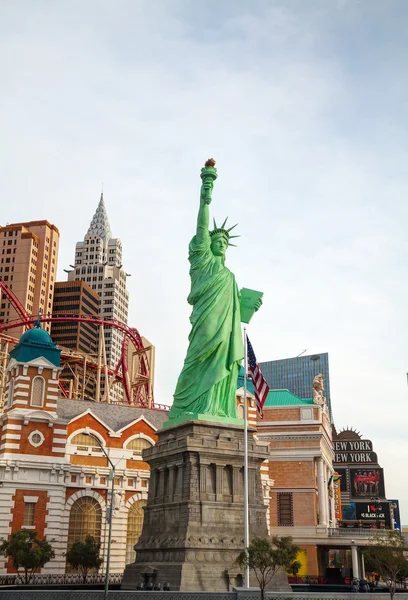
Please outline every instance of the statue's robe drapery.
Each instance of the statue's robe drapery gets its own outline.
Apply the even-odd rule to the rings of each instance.
[[[238,288],[233,273],[214,256],[211,250],[211,239],[208,233],[200,243],[195,236],[190,243],[189,250],[191,289],[188,301],[193,307],[190,319],[192,327],[189,337],[189,345],[183,368],[178,380],[174,397],[174,402],[169,415],[170,419],[191,413],[236,418],[236,386],[239,369],[244,353],[240,321],[240,305]]]

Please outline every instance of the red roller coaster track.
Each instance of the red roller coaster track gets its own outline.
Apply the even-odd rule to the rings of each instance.
[[[126,399],[129,404],[134,403],[146,405],[146,401],[149,397],[149,388],[150,384],[149,369],[149,363],[146,354],[141,352],[140,363],[141,374],[146,381],[139,386],[139,393],[141,388],[144,388],[144,394],[138,394],[137,397],[132,397],[132,390],[129,384],[129,373],[127,361],[128,343],[132,342],[137,351],[144,351],[143,341],[137,329],[131,327],[117,320],[98,317],[91,317],[87,315],[79,314],[75,315],[71,314],[55,314],[53,315],[41,315],[39,318],[41,322],[46,323],[64,322],[89,323],[96,325],[112,327],[118,329],[124,333],[124,337],[120,359],[115,369],[107,371],[117,380],[122,380],[125,392]],[[5,282],[0,279],[0,288],[2,292],[8,299],[17,313],[19,314],[20,318],[4,323],[0,323],[0,337],[11,340],[4,332],[14,328],[23,327],[31,328],[38,318],[28,314],[14,293],[10,289]],[[63,393],[67,398],[67,392],[61,382],[60,387]]]

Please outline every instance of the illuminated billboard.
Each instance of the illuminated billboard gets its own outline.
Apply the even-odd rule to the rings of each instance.
[[[369,499],[385,497],[385,493],[383,473],[383,468],[360,468],[358,469],[350,469],[350,484],[351,486],[350,493],[353,498],[367,498]]]

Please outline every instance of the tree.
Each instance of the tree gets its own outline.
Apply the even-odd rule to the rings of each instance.
[[[296,560],[290,566],[288,570],[288,573],[296,577],[302,565],[301,562]]]
[[[36,531],[31,531],[23,529],[22,530],[12,533],[9,540],[4,540],[0,546],[0,554],[10,558],[18,574],[26,585],[29,583],[37,570],[41,568],[55,556],[54,552],[50,543],[45,540],[39,540]],[[24,570],[24,581],[21,575],[20,570]]]
[[[369,547],[365,550],[364,554],[366,561],[366,569],[370,572],[378,574],[388,586],[391,600],[393,600],[397,583],[404,579],[408,571],[408,562],[406,555],[408,548],[402,535],[399,531],[392,531],[390,530],[386,537],[375,537]]]
[[[271,541],[263,538],[254,538],[248,548],[239,554],[236,560],[238,564],[242,567],[248,566],[254,573],[258,582],[261,592],[261,599],[264,600],[265,594],[265,589],[280,568],[287,571],[296,570],[298,563],[295,559],[300,549],[293,544],[292,537],[284,537],[274,536]]]
[[[87,536],[84,542],[78,540],[73,543],[70,549],[66,554],[67,561],[73,569],[80,571],[83,577],[83,583],[86,583],[87,576],[90,570],[94,569],[98,571],[103,561],[99,556],[100,550],[100,543],[95,540],[92,536]]]

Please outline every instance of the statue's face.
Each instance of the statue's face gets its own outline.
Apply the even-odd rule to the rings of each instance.
[[[225,236],[221,234],[217,235],[214,235],[211,240],[211,250],[215,257],[216,256],[224,257],[225,255],[226,250],[228,246],[228,242]]]

